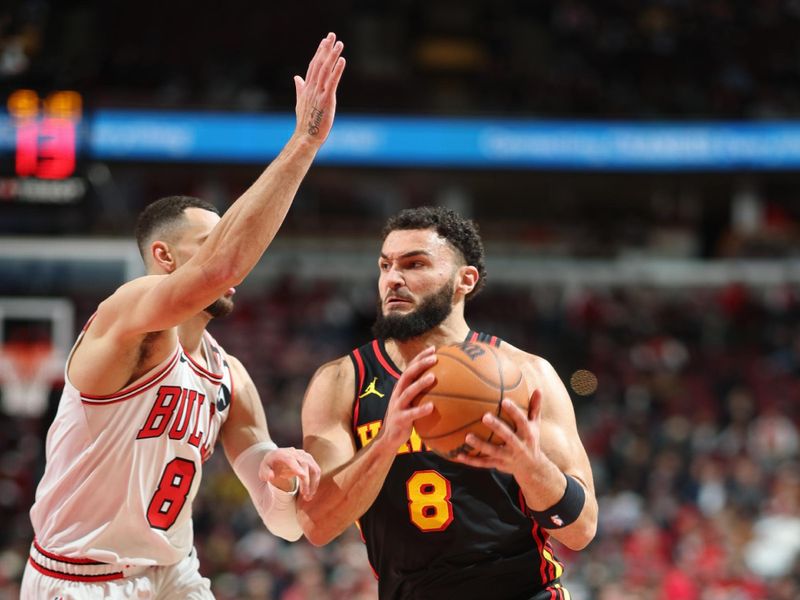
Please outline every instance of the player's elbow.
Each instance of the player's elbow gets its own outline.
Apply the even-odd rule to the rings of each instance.
[[[564,536],[564,539],[559,540],[570,549],[574,551],[580,551],[587,547],[594,538],[596,534],[597,526],[597,519],[583,519],[575,524],[571,529],[569,536]]]
[[[303,533],[308,541],[317,547],[326,545],[334,540],[338,533],[329,527],[326,527],[320,523],[312,520],[307,515],[300,513],[300,525],[303,529]]]
[[[318,526],[309,520],[305,520],[305,522],[301,521],[303,533],[308,541],[314,546],[319,547],[326,545],[332,541],[336,536],[333,532],[326,528]]]
[[[333,540],[336,536],[335,532],[328,527],[323,526],[321,521],[315,521],[306,513],[299,509],[298,514],[299,524],[307,540],[314,546],[319,547],[326,545]]]
[[[213,259],[202,266],[202,271],[205,282],[205,286],[209,288],[221,288],[232,287],[239,284],[243,280],[247,273],[240,270],[235,261],[223,260],[218,260],[222,257],[217,256]]]

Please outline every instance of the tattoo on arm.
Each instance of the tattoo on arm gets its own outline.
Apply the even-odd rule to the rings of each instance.
[[[311,121],[309,122],[308,131],[309,135],[316,135],[319,131],[319,126],[324,115],[324,111],[313,106],[311,117]]]

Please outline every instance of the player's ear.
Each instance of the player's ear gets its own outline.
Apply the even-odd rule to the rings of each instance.
[[[169,247],[165,242],[159,241],[154,241],[151,245],[151,254],[153,262],[163,271],[167,273],[173,272],[177,266],[175,260]]]
[[[478,282],[480,276],[478,269],[471,265],[467,265],[459,268],[459,278],[456,284],[456,289],[465,296],[474,289]]]

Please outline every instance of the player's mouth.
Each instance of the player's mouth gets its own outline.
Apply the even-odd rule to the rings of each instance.
[[[413,305],[413,301],[407,298],[396,296],[390,296],[385,299],[384,304],[385,306],[390,308],[395,307],[400,307],[409,306]]]

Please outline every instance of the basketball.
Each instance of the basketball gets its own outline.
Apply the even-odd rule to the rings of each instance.
[[[465,436],[470,432],[482,439],[498,445],[504,443],[481,421],[485,412],[492,412],[504,420],[512,429],[516,429],[511,419],[501,408],[501,399],[506,398],[512,399],[527,415],[529,403],[529,396],[526,383],[519,368],[492,346],[478,342],[467,342],[438,348],[437,352],[438,362],[427,371],[436,375],[436,382],[429,390],[414,400],[414,406],[432,401],[434,408],[430,414],[415,421],[414,428],[426,445],[436,453],[451,460],[461,454],[478,457],[480,453],[466,443]]]

